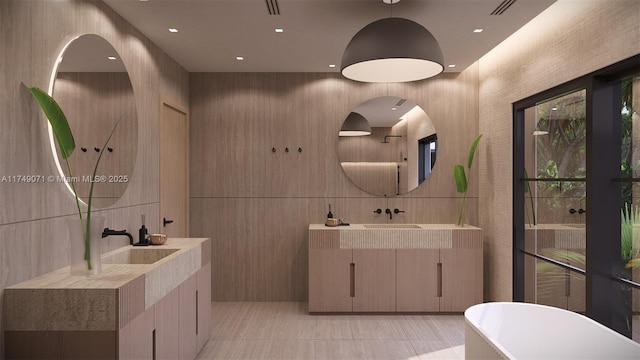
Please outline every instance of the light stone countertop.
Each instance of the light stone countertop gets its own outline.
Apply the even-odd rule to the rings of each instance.
[[[482,248],[482,229],[467,224],[463,227],[453,224],[354,224],[347,226],[328,227],[323,224],[309,224],[309,249],[316,249],[440,249],[463,248]]]
[[[170,238],[164,245],[136,246],[126,246],[103,254],[102,273],[88,277],[71,275],[68,266],[6,288],[4,292],[3,321],[5,330],[27,331],[46,330],[117,330],[150,307],[197,272],[205,264],[210,261],[211,240],[207,238]],[[108,264],[104,260],[130,250],[179,249],[171,254],[151,264]]]

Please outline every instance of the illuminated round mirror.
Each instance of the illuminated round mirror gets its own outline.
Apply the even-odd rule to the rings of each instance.
[[[414,102],[397,97],[385,96],[369,100],[361,104],[348,115],[340,131],[338,143],[338,156],[345,173],[352,182],[368,193],[381,196],[393,196],[405,194],[417,188],[430,174],[435,163],[437,150],[437,137],[433,123],[423,109]],[[368,125],[362,122],[365,118]]]
[[[92,207],[102,208],[114,204],[123,194],[131,178],[136,157],[138,133],[136,105],[131,82],[124,64],[115,50],[106,40],[96,35],[83,35],[70,42],[61,55],[52,86],[52,96],[60,105],[66,116],[74,136],[76,148],[68,160],[72,173],[69,173],[66,165],[59,166],[64,161],[58,148],[55,154],[59,169],[65,178],[71,179],[82,201],[87,202],[92,179],[94,184]],[[115,126],[115,131],[102,155],[96,175],[91,177],[99,154]]]

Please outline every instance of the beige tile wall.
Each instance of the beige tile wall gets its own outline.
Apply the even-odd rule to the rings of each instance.
[[[512,185],[512,103],[552,87],[634,55],[640,53],[640,2],[633,0],[608,1],[600,0],[590,1],[560,0],[479,60],[479,130],[486,135],[480,148],[480,223],[485,239],[485,299],[493,301],[509,301],[512,296]]]
[[[121,56],[130,74],[136,101],[139,126],[136,165],[127,190],[120,200],[100,213],[107,217],[105,225],[117,229],[125,229],[135,232],[140,226],[140,214],[146,214],[148,226],[153,232],[159,227],[158,192],[158,133],[159,99],[161,94],[188,104],[188,73],[102,2],[64,1],[37,1],[3,0],[0,4],[0,108],[0,175],[56,174],[48,144],[46,121],[24,85],[47,88],[52,66],[64,44],[73,37],[88,33],[98,34],[108,40]],[[0,298],[5,287],[67,265],[67,253],[65,216],[74,216],[75,207],[72,197],[61,184],[13,184],[1,183],[0,189]],[[129,243],[125,237],[105,240],[104,251]],[[0,356],[4,353],[0,339]]]
[[[469,146],[477,133],[477,64],[459,74],[443,74],[433,79],[407,84],[363,84],[344,79],[338,73],[190,73],[190,193],[191,235],[212,237],[212,298],[219,301],[273,301],[290,300],[303,301],[307,299],[307,228],[309,223],[323,223],[330,203],[335,216],[354,223],[384,223],[387,216],[372,213],[374,209],[398,208],[407,212],[393,216],[393,223],[454,223],[460,202],[452,176],[454,163],[465,163]],[[438,157],[432,175],[417,190],[401,197],[389,198],[371,196],[358,188],[345,176],[338,160],[338,131],[349,112],[359,104],[374,97],[388,95],[411,99],[422,107],[432,120],[438,135]],[[477,168],[475,168],[475,186],[471,185],[469,204],[470,222],[477,225]]]

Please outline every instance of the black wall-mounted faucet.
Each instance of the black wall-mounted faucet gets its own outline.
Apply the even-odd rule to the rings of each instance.
[[[392,220],[393,213],[388,207],[385,211],[385,213],[389,215],[389,219]]]
[[[104,238],[108,236],[117,235],[121,235],[126,236],[128,237],[130,241],[130,245],[133,245],[133,239],[132,235],[125,230],[113,230],[105,227],[102,233],[102,238]]]

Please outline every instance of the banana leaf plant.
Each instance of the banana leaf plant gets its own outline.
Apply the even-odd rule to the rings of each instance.
[[[64,160],[70,179],[74,177],[68,160],[75,148],[75,141],[70,127],[67,118],[58,103],[45,91],[37,87],[30,87],[29,91],[38,103],[51,125],[55,139],[60,150],[61,155]],[[91,181],[86,214],[86,228],[84,230],[85,251],[84,258],[87,262],[88,269],[92,270],[94,266],[90,250],[91,244],[90,239],[92,202],[94,186],[98,167],[104,151],[112,137],[120,121],[119,119],[114,126],[111,132],[100,151],[93,170]],[[79,217],[83,220],[83,215],[78,194],[74,182],[70,181],[71,188],[73,192]]]
[[[466,200],[469,181],[467,174],[463,165],[458,164],[454,166],[454,177],[456,185],[457,192],[463,194],[463,198],[458,218],[457,225],[464,226],[465,219],[466,215]],[[467,164],[468,173],[470,175],[474,157],[476,150],[478,144],[483,134],[479,134],[474,140],[471,145],[469,152]]]

